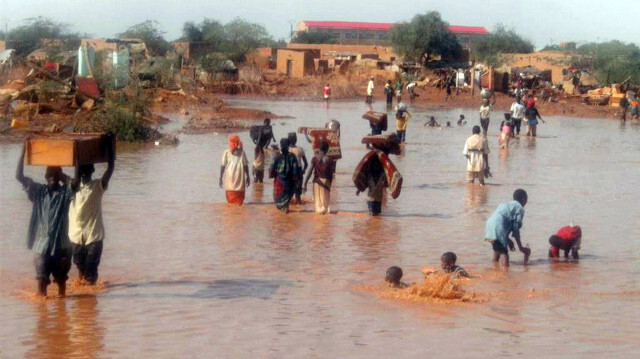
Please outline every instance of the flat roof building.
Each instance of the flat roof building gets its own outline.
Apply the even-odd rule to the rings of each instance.
[[[337,43],[344,44],[385,45],[389,45],[388,33],[395,23],[348,22],[344,21],[315,21],[303,20],[296,26],[296,33],[303,32],[315,32],[329,34]],[[453,25],[449,28],[457,37],[459,42],[463,48],[469,49],[472,43],[484,37],[490,33],[483,27],[463,26]]]

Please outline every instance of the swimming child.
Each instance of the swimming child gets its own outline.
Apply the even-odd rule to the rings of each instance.
[[[567,258],[570,250],[573,258],[574,259],[579,259],[578,251],[580,249],[582,232],[580,226],[576,226],[568,225],[570,226],[565,226],[559,229],[557,233],[549,238],[549,242],[551,246],[549,250],[549,258],[559,258],[559,253],[561,249],[564,251],[564,257]]]
[[[452,127],[451,124],[451,123],[452,122],[448,121],[447,120],[446,125],[445,127],[449,127],[448,128]]]
[[[392,286],[396,288],[405,288],[409,286],[405,283],[401,282],[401,279],[403,275],[403,272],[401,268],[396,266],[392,266],[387,269],[385,277],[385,281],[389,283]]]
[[[462,114],[461,114],[457,122],[458,127],[459,126],[462,126],[466,124],[468,122],[465,120],[465,116]]]
[[[469,273],[462,267],[457,265],[456,264],[457,257],[455,253],[451,252],[445,252],[441,257],[441,268],[444,273],[452,274],[452,278],[470,277]],[[425,276],[425,277],[439,272],[440,271],[433,267],[422,267],[422,272]]]
[[[468,273],[463,267],[456,265],[457,257],[455,253],[451,252],[445,252],[441,257],[441,264],[442,268],[445,273],[451,273],[454,278],[465,277],[469,277]]]
[[[425,128],[426,126],[433,127],[440,127],[440,124],[437,123],[434,117],[435,116],[431,116],[429,121],[424,124]]]

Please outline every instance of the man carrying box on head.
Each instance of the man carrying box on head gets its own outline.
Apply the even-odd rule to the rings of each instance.
[[[68,235],[68,221],[69,205],[72,196],[72,192],[69,186],[70,178],[62,172],[61,166],[47,166],[45,176],[46,184],[37,183],[30,178],[24,176],[25,143],[17,167],[16,178],[23,186],[30,200],[33,204],[27,239],[27,247],[35,253],[34,262],[38,284],[38,293],[43,296],[47,296],[47,288],[50,283],[51,274],[58,286],[59,297],[64,297],[66,292],[66,283],[71,265],[72,247]]]
[[[93,164],[86,164],[78,166],[78,173],[71,186],[74,193],[69,209],[69,238],[72,244],[73,252],[73,261],[79,272],[79,279],[93,286],[98,280],[98,267],[100,262],[105,234],[102,216],[102,208],[101,204],[104,191],[106,191],[115,166],[115,138],[111,135],[107,135],[107,156],[108,167],[101,179],[92,179],[92,175],[95,170]]]

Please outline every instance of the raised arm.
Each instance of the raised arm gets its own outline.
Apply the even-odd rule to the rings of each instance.
[[[108,185],[115,168],[115,137],[112,133],[107,135],[108,165],[107,169],[103,175],[102,180],[102,186],[105,191],[108,187]]]
[[[67,175],[63,173],[62,179],[65,184],[69,184],[70,182],[71,188],[74,192],[78,191],[78,190],[80,183],[80,174],[79,167],[80,169],[79,160],[79,155],[77,147],[77,142],[74,141],[74,161],[75,165],[74,170],[74,178],[70,179]]]
[[[303,168],[302,170],[304,175],[304,172],[306,172],[306,171],[308,167],[308,162],[305,154],[302,151]]]
[[[24,158],[26,150],[26,141],[22,149],[19,159],[16,172],[16,179],[26,188],[32,182],[30,178],[24,176]]]

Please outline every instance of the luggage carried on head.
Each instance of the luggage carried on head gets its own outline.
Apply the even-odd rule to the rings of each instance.
[[[326,141],[329,145],[328,156],[335,160],[341,159],[340,134],[339,129],[340,125],[336,120],[331,120],[335,122],[331,127],[337,128],[339,130],[334,130],[330,128],[319,128],[301,127],[298,129],[298,133],[305,134],[311,139],[313,151],[315,152],[319,151],[322,142]]]
[[[385,113],[372,111],[368,111],[361,117],[369,121],[371,126],[375,126],[379,128],[383,131],[387,131],[387,114]]]
[[[113,141],[115,147],[115,137],[100,133],[89,133],[85,134],[75,133],[58,133],[54,134],[40,133],[27,140],[26,145],[25,160],[27,165],[40,166],[54,166],[67,167],[104,162],[108,162],[108,141]]]
[[[395,133],[389,133],[391,134],[377,135],[369,135],[362,138],[362,143],[370,145],[370,146],[387,154],[393,154],[397,155],[401,154],[400,141]]]

